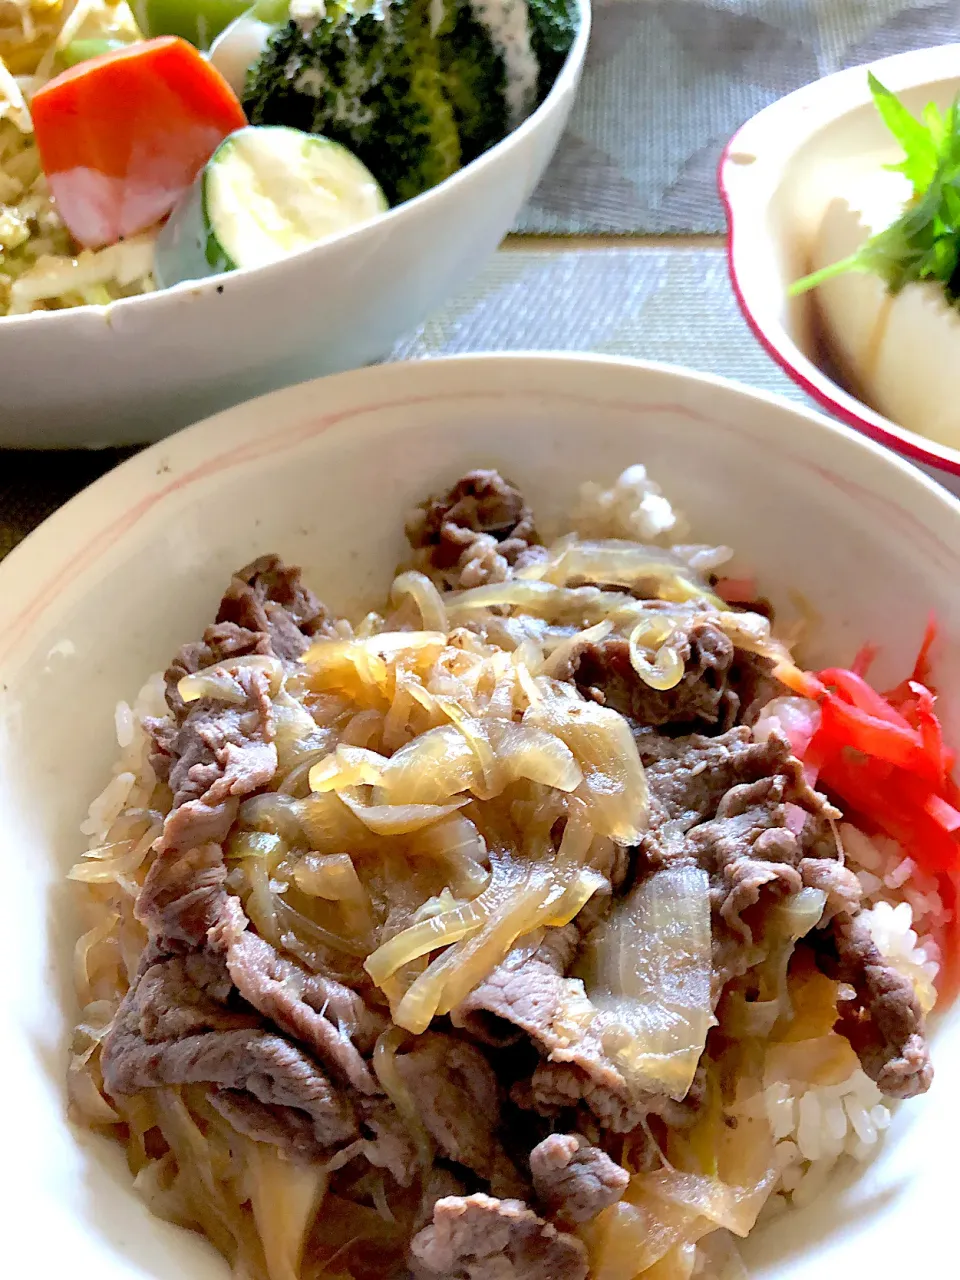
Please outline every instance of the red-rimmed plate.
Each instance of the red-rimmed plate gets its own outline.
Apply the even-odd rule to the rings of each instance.
[[[741,308],[756,337],[784,370],[809,395],[845,423],[919,463],[955,492],[960,492],[960,450],[934,442],[890,420],[839,384],[818,341],[813,295],[787,298],[787,285],[808,271],[812,243],[829,202],[837,196],[837,177],[846,164],[875,160],[879,166],[898,158],[897,150],[872,104],[866,71],[871,70],[916,113],[932,101],[945,110],[960,90],[960,43],[902,54],[831,75],[782,98],[750,119],[730,140],[721,158],[717,177],[729,224],[728,254],[731,282]]]

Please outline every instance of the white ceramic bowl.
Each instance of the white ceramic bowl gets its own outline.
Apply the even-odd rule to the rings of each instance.
[[[268,266],[239,271],[112,304],[0,318],[0,447],[100,446],[154,440],[206,415],[275,388],[384,358],[398,339],[469,282],[508,231],[545,170],[570,114],[591,30],[590,0],[580,0],[581,22],[575,43],[547,99],[531,117],[499,144],[435,188],[355,230]]]
[[[875,161],[877,167],[903,158],[870,99],[867,77],[868,68],[917,115],[930,100],[946,110],[960,90],[960,44],[905,53],[831,75],[787,95],[749,120],[729,142],[720,163],[718,181],[728,214],[730,276],[742,310],[760,342],[798,385],[843,421],[919,463],[956,492],[960,492],[960,451],[934,442],[894,423],[838,384],[818,345],[813,293],[788,300],[786,287],[808,271],[811,248],[825,211],[837,193],[837,178],[851,162]]]
[[[381,598],[403,546],[402,520],[410,504],[475,465],[498,465],[520,484],[543,520],[567,510],[582,478],[609,478],[640,458],[694,520],[696,537],[733,544],[773,600],[789,614],[793,591],[806,596],[824,619],[811,657],[848,660],[863,639],[885,640],[882,680],[911,664],[929,608],[936,607],[944,636],[936,672],[948,736],[960,744],[960,506],[900,459],[827,419],[721,380],[662,367],[588,357],[499,356],[379,367],[285,390],[227,412],[137,455],[68,504],[0,565],[0,807],[4,908],[0,942],[0,1079],[8,1173],[3,1190],[5,1274],[86,1280],[214,1280],[227,1270],[199,1238],[151,1218],[135,1194],[119,1148],[69,1127],[64,1117],[65,1036],[72,1013],[70,962],[76,928],[63,875],[81,847],[78,827],[114,756],[113,707],[208,621],[231,570],[267,549],[303,564],[317,591],[335,607],[360,607]],[[947,1277],[953,1274],[954,1163],[960,1140],[960,1022],[954,1012],[945,1019],[935,1041],[936,1082],[930,1094],[899,1111],[878,1159],[855,1181],[749,1242],[753,1280],[849,1280],[850,1275]]]

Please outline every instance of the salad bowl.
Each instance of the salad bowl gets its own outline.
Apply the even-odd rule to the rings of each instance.
[[[437,186],[352,229],[279,260],[111,303],[0,317],[0,447],[101,447],[154,440],[217,410],[277,387],[373,362],[385,357],[398,339],[469,282],[508,231],[547,166],[567,120],[580,77],[590,33],[590,0],[580,0],[580,22],[574,43],[546,99],[515,131]]]

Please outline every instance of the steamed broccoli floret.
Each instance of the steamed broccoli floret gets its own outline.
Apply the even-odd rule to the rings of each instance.
[[[511,127],[507,71],[497,40],[505,37],[484,25],[484,7],[467,0],[328,0],[311,24],[302,17],[278,27],[249,77],[243,104],[251,124],[284,125],[327,136],[352,150],[377,178],[392,205],[432,187],[502,139]],[[574,38],[578,22],[577,0],[527,0],[531,48],[538,60],[537,101],[548,92]],[[537,102],[513,104],[514,122]]]
[[[527,0],[532,47],[539,61],[538,100],[542,101],[552,86],[574,41],[580,22],[579,6],[577,0]]]
[[[268,49],[251,73],[243,100],[250,123],[287,125],[329,137],[352,150],[375,175],[391,203],[404,201],[437,184],[461,166],[460,144],[453,109],[444,92],[437,43],[430,30],[429,0],[397,0],[359,14],[349,3],[327,5],[325,14],[307,34],[292,20],[270,38]]]
[[[507,134],[509,125],[506,92],[506,77],[503,59],[493,46],[489,34],[476,18],[468,0],[446,0],[444,17],[437,34],[446,91],[453,108],[460,135],[463,162],[467,163],[500,141]]]

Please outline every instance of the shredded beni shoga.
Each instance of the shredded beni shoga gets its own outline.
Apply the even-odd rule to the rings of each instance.
[[[212,624],[116,716],[122,756],[84,826],[92,846],[71,874],[84,884],[91,925],[77,946],[78,1025],[69,1082],[76,1113],[124,1141],[136,1183],[157,1213],[203,1231],[236,1267],[268,1280],[377,1280],[410,1275],[471,1280],[678,1280],[723,1275],[761,1211],[807,1201],[839,1158],[865,1158],[890,1120],[889,1100],[924,1092],[933,1076],[925,1028],[944,961],[954,962],[960,811],[930,686],[931,631],[911,679],[885,695],[866,683],[866,654],[852,668],[803,673],[772,629],[750,578],[720,574],[732,552],[684,542],[682,523],[640,467],[607,488],[585,485],[570,533],[544,544],[520,492],[494,472],[474,471],[410,518],[411,553],[382,610],[352,623],[329,612],[277,557],[265,556],[234,575]]]

